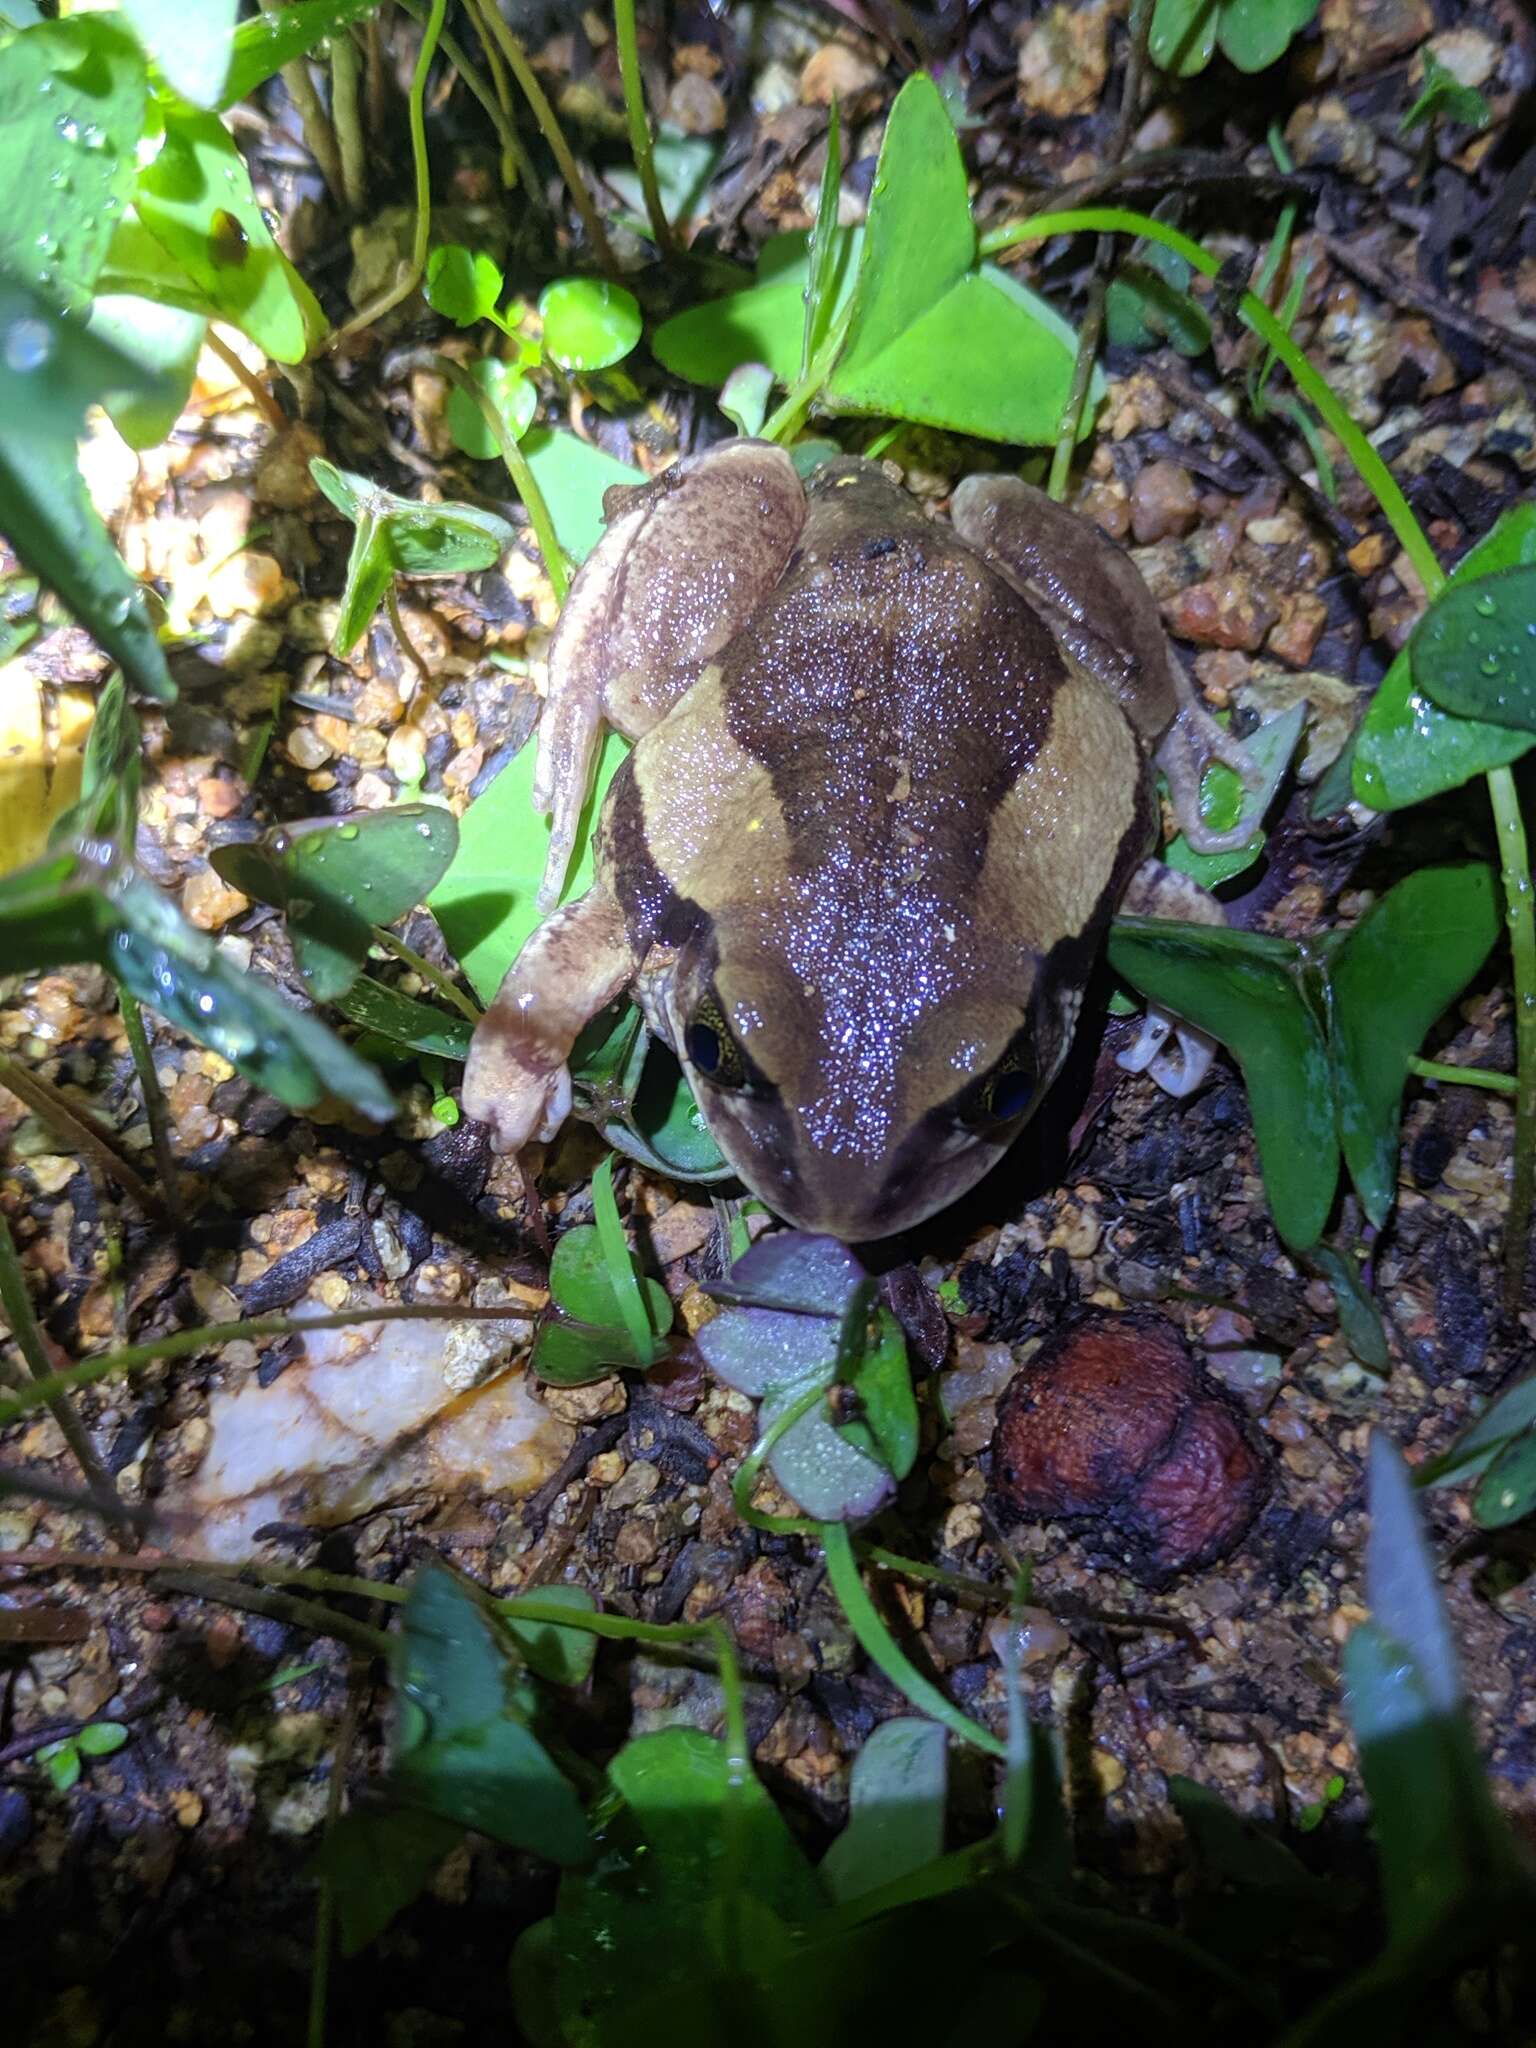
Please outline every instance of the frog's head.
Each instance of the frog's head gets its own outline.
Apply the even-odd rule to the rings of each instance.
[[[950,923],[931,936],[915,904],[873,919],[798,918],[758,911],[718,917],[706,940],[684,947],[671,980],[667,1003],[674,1042],[717,1145],[743,1181],[788,1223],[853,1242],[885,1237],[916,1225],[965,1193],[1001,1157],[1036,1109],[1066,1054],[1091,953],[1086,946],[1045,958],[1022,949],[1007,961]]]

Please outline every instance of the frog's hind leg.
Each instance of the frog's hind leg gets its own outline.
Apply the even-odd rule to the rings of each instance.
[[[1146,1072],[1163,1091],[1178,1098],[1191,1094],[1204,1082],[1214,1058],[1217,1043],[1205,1033],[1150,1001],[1136,1042],[1117,1056],[1117,1064],[1128,1072]],[[1192,879],[1156,860],[1147,860],[1131,877],[1121,907],[1129,915],[1225,926],[1226,918],[1221,903]]]
[[[515,1152],[534,1139],[548,1143],[570,1112],[572,1093],[567,1061],[582,1027],[633,980],[636,965],[619,904],[600,883],[571,904],[553,913],[528,938],[508,971],[495,998],[475,1028],[463,1078],[462,1101],[466,1115],[489,1126],[496,1151]]]
[[[739,438],[673,467],[652,485],[609,491],[604,505],[612,523],[573,583],[550,646],[547,700],[541,724],[533,802],[553,823],[539,904],[546,911],[557,902],[569,864],[605,721],[633,740],[650,729],[735,635],[779,579],[800,534],[805,514],[803,486],[787,454],[769,443]]]
[[[1045,618],[1059,644],[1114,693],[1166,777],[1183,834],[1197,852],[1232,851],[1253,837],[1250,822],[1223,833],[1211,830],[1200,815],[1200,781],[1210,761],[1222,761],[1253,787],[1261,778],[1242,745],[1219,725],[1198,698],[1165,633],[1155,600],[1130,557],[1091,523],[1018,478],[975,475],[963,481],[952,496],[952,522],[965,540],[985,554]]]

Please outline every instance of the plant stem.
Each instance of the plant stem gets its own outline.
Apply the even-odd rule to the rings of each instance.
[[[358,1327],[377,1322],[416,1320],[527,1320],[530,1310],[522,1303],[483,1305],[457,1303],[450,1305],[383,1305],[316,1316],[279,1314],[173,1332],[79,1362],[12,1395],[0,1397],[0,1428],[48,1404],[53,1398],[122,1373],[130,1373],[159,1360],[183,1357],[239,1339],[300,1335],[310,1331]]]
[[[675,243],[663,206],[655,172],[652,141],[638,52],[635,0],[614,0],[616,38],[632,154],[651,226],[661,255],[669,261],[675,253]]]
[[[280,67],[283,83],[299,116],[304,140],[334,200],[340,205],[346,204],[345,182],[336,137],[310,77],[307,57],[301,56]],[[284,0],[259,0],[263,11],[277,16],[282,12]]]
[[[851,298],[819,351],[807,374],[794,385],[762,428],[762,438],[781,443],[788,440],[811,407],[836,366],[846,339],[853,307]]]
[[[477,406],[497,443],[515,489],[528,514],[547,575],[559,603],[563,604],[570,584],[565,562],[548,508],[521,447],[483,385],[450,357],[440,355],[434,359],[434,367]]]
[[[339,145],[341,171],[347,207],[353,216],[361,216],[367,204],[367,159],[360,112],[361,58],[350,32],[344,28],[331,39],[332,112]]]
[[[410,638],[401,615],[396,584],[392,579],[386,594],[387,612],[397,641],[416,674],[418,690],[411,693],[413,697],[419,692],[424,696],[431,691],[432,678],[428,666]]]
[[[68,1446],[101,1513],[128,1531],[133,1521],[125,1512],[112,1479],[99,1460],[86,1428],[76,1413],[66,1389],[44,1393],[54,1379],[46,1344],[33,1308],[26,1280],[7,1221],[0,1215],[0,1302],[14,1340],[35,1383],[29,1392],[45,1404]]]
[[[291,424],[274,395],[249,368],[235,350],[222,340],[211,322],[205,333],[205,345],[218,357],[245,388],[260,412],[278,434],[287,434]]]
[[[412,293],[424,273],[431,226],[430,164],[426,144],[424,106],[426,83],[442,32],[447,0],[432,0],[408,99],[408,116],[412,150],[416,208],[415,228],[411,256],[400,265],[393,283],[331,335],[328,345],[333,350],[344,338],[366,329]]]
[[[1522,1304],[1533,1200],[1536,1189],[1536,920],[1533,916],[1531,872],[1526,834],[1512,771],[1506,766],[1487,771],[1486,779],[1496,824],[1512,959],[1518,1084],[1517,1088],[1513,1177],[1506,1228],[1504,1268],[1505,1311],[1514,1319]]]
[[[172,1143],[169,1113],[154,1064],[140,1005],[129,989],[118,983],[119,1010],[137,1074],[151,1136],[151,1141],[166,1207],[175,1229],[183,1229],[186,1219],[180,1196],[179,1169]]]
[[[1419,1078],[1473,1086],[1508,1095],[1517,1094],[1519,1084],[1516,1078],[1496,1071],[1410,1057],[1408,1063],[1409,1071]]]
[[[113,1179],[148,1216],[169,1224],[169,1212],[157,1193],[123,1157],[112,1138],[92,1115],[67,1101],[56,1088],[5,1055],[0,1055],[0,1085],[22,1100],[70,1149],[87,1155],[103,1173]]]
[[[547,213],[547,206],[518,133],[506,93],[504,79],[498,76],[496,92],[492,92],[464,47],[445,29],[441,37],[441,49],[486,113],[498,135],[503,151],[503,177],[509,189],[520,179],[525,192],[541,212]],[[429,12],[428,0],[398,0],[401,7],[419,23],[426,24]],[[495,72],[499,59],[494,58],[472,4],[467,6]],[[506,164],[510,160],[515,169],[512,179],[507,181]]]
[[[1271,347],[1290,372],[1294,382],[1339,439],[1372,492],[1431,599],[1444,587],[1446,577],[1426,536],[1389,468],[1332,390],[1263,301],[1245,289],[1237,301],[1238,316]],[[1122,208],[1090,208],[1054,214],[1042,214],[999,228],[981,238],[980,254],[990,258],[1022,244],[1069,232],[1119,233],[1151,239],[1180,255],[1202,274],[1215,280],[1222,269],[1221,261],[1187,235],[1145,214]]]
[[[936,1686],[915,1668],[888,1631],[863,1584],[849,1532],[843,1523],[820,1524],[819,1534],[826,1558],[829,1580],[857,1640],[876,1667],[920,1710],[944,1725],[960,1739],[1001,1760],[1007,1756],[1004,1743],[954,1705]]]
[[[600,268],[612,278],[617,278],[618,266],[608,238],[555,113],[538,80],[523,47],[504,20],[494,0],[479,0],[477,15],[488,26],[519,85],[552,152],[584,226]]]
[[[432,986],[471,1023],[478,1023],[482,1012],[471,997],[455,985],[449,976],[426,960],[389,929],[374,925],[371,929],[374,941],[388,950]]]

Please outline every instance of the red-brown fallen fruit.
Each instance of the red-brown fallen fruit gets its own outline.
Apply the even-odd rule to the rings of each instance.
[[[1269,1469],[1239,1415],[1199,1368],[1174,1325],[1155,1313],[1090,1311],[1055,1332],[1009,1385],[1000,1404],[994,1451],[993,1487],[1006,1518],[1057,1521],[1096,1540],[1096,1550],[1149,1585],[1158,1585],[1224,1557],[1240,1542],[1269,1491]]]

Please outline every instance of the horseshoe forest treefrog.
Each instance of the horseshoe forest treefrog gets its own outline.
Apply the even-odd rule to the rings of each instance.
[[[1248,773],[1243,752],[1197,703],[1132,561],[1094,527],[1018,479],[972,476],[954,492],[949,522],[926,514],[879,463],[840,456],[802,479],[778,446],[739,438],[606,500],[607,534],[576,576],[552,642],[533,801],[553,819],[541,925],[526,943],[473,1037],[462,1100],[504,1152],[554,1135],[572,1104],[567,1061],[581,1027],[626,988],[681,1062],[721,1152],[746,1185],[787,1222],[856,1242],[912,1227],[975,1184],[1016,1138],[1063,1063],[1104,929],[1158,836],[1153,763],[1163,768],[1185,834],[1202,851],[1234,843],[1200,823],[1199,775],[1213,757]],[[556,910],[605,721],[636,742],[609,786],[596,832],[593,887]]]

